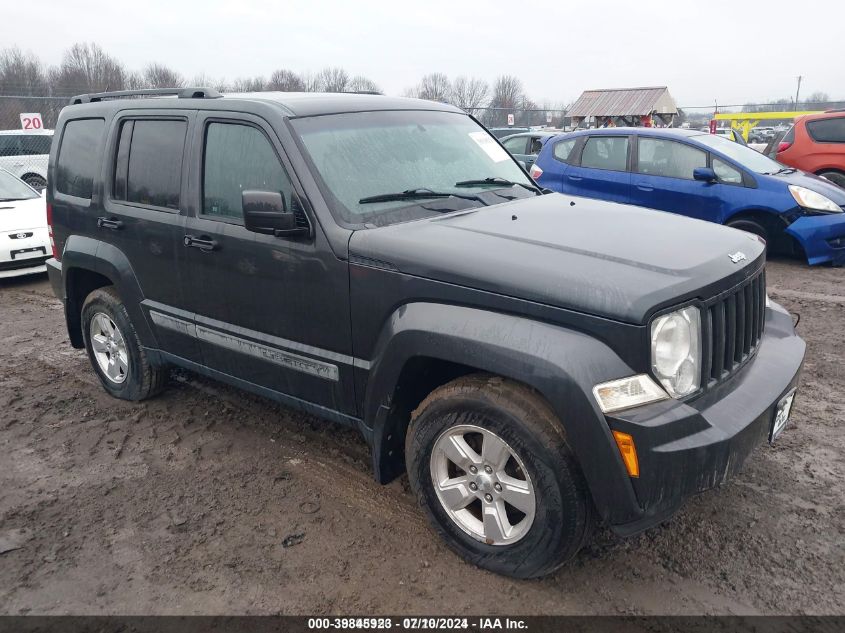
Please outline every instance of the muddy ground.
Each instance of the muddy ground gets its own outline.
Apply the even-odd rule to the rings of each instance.
[[[366,445],[355,433],[185,372],[175,372],[164,395],[139,405],[112,399],[101,389],[84,355],[67,344],[61,308],[44,277],[0,282],[0,545],[19,547],[0,555],[0,612],[98,614],[346,613],[553,614],[845,613],[845,271],[779,260],[769,265],[769,295],[801,315],[800,332],[809,343],[805,369],[791,424],[774,447],[760,446],[739,476],[722,488],[693,498],[671,522],[627,541],[601,529],[578,557],[552,577],[535,581],[511,581],[465,564],[442,545],[428,528],[403,480],[381,488],[371,477]]]

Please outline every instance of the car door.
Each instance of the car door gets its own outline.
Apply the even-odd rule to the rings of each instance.
[[[240,113],[200,112],[193,140],[193,211],[187,219],[183,241],[184,267],[189,277],[187,292],[206,367],[251,384],[350,415],[356,413],[351,343],[348,265],[334,256],[318,224],[308,216],[306,200],[275,131],[260,117]],[[297,223],[306,229],[306,236],[281,237],[253,232],[244,227],[241,194],[246,190],[281,193],[286,208],[297,214]]]
[[[631,140],[628,135],[601,134],[588,136],[581,149],[579,160],[570,165],[563,175],[562,191],[572,194],[624,203],[629,201],[631,178],[629,168]]]
[[[97,256],[120,267],[127,265],[131,268],[121,274],[135,276],[142,296],[141,309],[154,331],[161,350],[193,362],[201,362],[199,345],[190,328],[194,316],[187,309],[183,289],[187,282],[181,262],[185,203],[184,186],[187,180],[188,164],[185,149],[195,112],[187,111],[176,114],[163,110],[123,111],[112,122],[108,146],[103,209],[96,217],[97,235],[101,242]]]
[[[639,135],[637,139],[631,193],[631,202],[636,205],[680,214],[704,220],[719,221],[721,207],[719,184],[694,180],[693,175],[694,169],[708,166],[708,153],[700,148],[672,139]]]

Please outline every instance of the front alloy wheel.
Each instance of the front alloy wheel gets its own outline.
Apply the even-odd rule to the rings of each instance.
[[[431,478],[438,498],[448,516],[466,533],[485,544],[498,546],[512,544],[523,538],[531,528],[535,513],[535,494],[531,479],[519,457],[507,443],[492,431],[474,425],[459,425],[446,430],[435,443],[430,460]]]

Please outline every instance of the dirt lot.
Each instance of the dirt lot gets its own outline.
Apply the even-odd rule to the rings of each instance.
[[[769,269],[770,296],[802,315],[799,330],[809,343],[803,382],[791,424],[775,447],[759,447],[739,477],[724,487],[695,498],[669,523],[627,541],[602,530],[576,559],[552,577],[537,581],[512,581],[471,567],[454,556],[430,533],[403,480],[382,488],[371,480],[366,445],[355,433],[187,373],[174,372],[169,389],[160,397],[138,405],[111,399],[99,386],[84,354],[68,345],[61,310],[44,278],[0,282],[0,543],[18,542],[19,548],[0,555],[0,613],[207,613],[494,613],[549,614],[845,613],[845,270],[808,268],[796,262],[773,262]]]

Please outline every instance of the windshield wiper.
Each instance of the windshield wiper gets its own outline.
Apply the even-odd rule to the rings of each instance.
[[[433,198],[449,198],[453,197],[468,200],[477,201],[487,206],[486,202],[478,196],[444,192],[439,192],[424,188],[418,188],[416,189],[411,189],[400,192],[381,194],[362,198],[357,202],[360,204],[366,204],[384,202],[407,200]]]
[[[508,186],[520,186],[535,193],[540,193],[539,188],[523,183],[511,181],[500,177],[489,177],[482,179],[475,179],[460,181],[454,184],[457,187],[465,187],[489,185]]]

